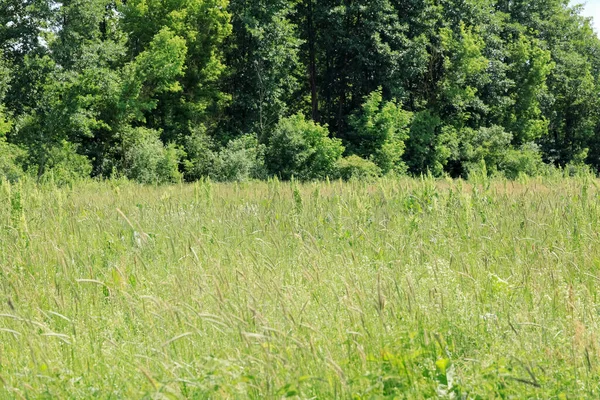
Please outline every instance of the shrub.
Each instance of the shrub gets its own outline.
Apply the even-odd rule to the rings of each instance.
[[[16,181],[22,177],[24,173],[22,166],[22,161],[26,156],[26,151],[14,145],[7,143],[0,134],[0,180],[5,179],[12,182]]]
[[[180,181],[181,177],[178,167],[181,156],[181,151],[174,145],[164,146],[160,138],[160,132],[155,130],[139,127],[137,128],[128,128],[124,133],[124,144],[125,148],[124,159],[124,172],[127,177],[140,183],[149,184],[159,184]]]
[[[575,176],[584,177],[594,175],[591,165],[586,164],[586,160],[589,156],[589,149],[585,148],[574,155],[571,161],[564,167],[563,174],[566,176]]]
[[[39,177],[41,181],[45,182],[49,181],[60,185],[72,183],[82,179],[89,178],[92,171],[92,166],[90,161],[87,157],[77,153],[78,146],[65,140],[64,140],[58,144],[48,149],[46,155],[47,159]]]
[[[505,161],[511,146],[513,135],[505,131],[502,126],[483,127],[476,131],[470,130],[463,131],[471,133],[471,137],[464,137],[468,135],[463,135],[462,156],[465,161],[465,167],[468,173],[479,171],[482,159],[484,161],[488,174],[493,175],[499,170]]]
[[[344,180],[358,179],[359,180],[368,180],[376,178],[380,176],[382,171],[376,164],[371,161],[362,158],[356,155],[352,155],[341,159],[336,163],[336,170],[337,172],[336,177]]]
[[[465,164],[469,175],[483,173],[482,165],[486,166],[484,172],[488,175],[500,174],[510,179],[515,179],[522,175],[534,176],[544,172],[544,166],[538,146],[533,143],[527,143],[515,149],[511,144],[513,140],[513,134],[506,132],[501,126],[481,127],[470,140],[463,140],[463,155],[466,159]]]
[[[512,149],[507,150],[505,157],[500,163],[499,170],[503,172],[506,177],[510,179],[516,179],[521,175],[536,176],[543,168],[544,164],[538,146],[533,143],[527,143],[516,149]]]
[[[349,122],[353,130],[350,139],[352,152],[364,158],[372,160],[385,174],[393,170],[402,173],[406,172],[406,166],[402,160],[405,149],[405,141],[408,137],[409,127],[412,117],[412,113],[403,110],[395,100],[384,102],[381,88],[367,96],[360,112],[351,116]]]
[[[211,175],[213,171],[217,156],[213,149],[215,145],[203,126],[195,127],[190,136],[186,137],[184,146],[186,154],[183,164],[185,173],[184,174],[186,181],[196,181]]]
[[[265,146],[259,144],[256,138],[252,135],[245,135],[239,138],[229,141],[225,147],[218,151],[213,141],[203,128],[195,130],[193,134],[187,138],[185,147],[187,155],[184,165],[186,180],[193,181],[206,177],[219,181],[243,181],[249,179],[258,179],[265,178],[266,174],[264,162]]]
[[[10,131],[12,124],[5,112],[4,107],[1,103],[0,106],[0,180],[5,179],[13,182],[19,179],[24,174],[22,166],[26,155],[26,151],[14,145],[7,143],[4,135]],[[8,75],[8,71],[0,58],[0,99],[3,97]]]
[[[212,178],[218,181],[242,181],[250,179],[258,179],[265,178],[267,174],[265,170],[264,161],[265,146],[259,144],[255,136],[249,135],[245,135],[237,139],[231,141],[217,154],[213,171],[208,175]]]
[[[311,121],[307,121],[303,115],[298,114],[291,117],[282,119],[276,126],[270,139],[266,153],[266,163],[268,170],[271,174],[278,175],[281,179],[288,180],[295,177],[301,180],[308,180],[323,179],[329,176],[333,176],[335,172],[335,164],[342,154],[344,150],[340,140],[329,138],[329,132],[327,126],[322,126]]]
[[[441,175],[447,162],[449,150],[452,147],[447,144],[453,141],[445,139],[453,136],[453,132],[449,132],[443,129],[444,127],[441,118],[437,115],[427,110],[423,110],[414,114],[412,121],[408,140],[406,142],[407,150],[405,158],[411,172],[415,174],[423,174],[429,171],[437,175]],[[444,130],[445,135],[441,135]]]

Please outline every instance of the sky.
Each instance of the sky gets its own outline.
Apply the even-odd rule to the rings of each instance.
[[[589,16],[594,18],[594,24],[596,33],[600,35],[600,0],[577,0],[572,3],[581,3],[585,4],[585,8],[583,12],[584,16]]]

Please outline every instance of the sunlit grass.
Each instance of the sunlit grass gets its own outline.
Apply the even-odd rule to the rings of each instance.
[[[275,398],[298,396],[302,398],[369,398],[383,396],[406,398],[565,398],[600,398],[600,298],[600,193],[596,179],[583,177],[479,182],[391,179],[374,182],[296,184],[275,182],[220,185],[208,182],[166,187],[144,187],[125,182],[84,182],[71,187],[37,186],[30,182],[0,185],[0,398]]]

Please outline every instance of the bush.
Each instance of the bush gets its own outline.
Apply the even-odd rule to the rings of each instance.
[[[493,175],[498,172],[505,161],[511,146],[513,135],[505,131],[503,127],[495,126],[483,127],[476,131],[470,130],[464,130],[473,134],[472,137],[462,137],[462,156],[465,161],[465,168],[469,174],[476,170],[479,172],[482,159],[484,161],[488,174]]]
[[[0,180],[5,179],[11,182],[14,182],[21,178],[24,174],[22,163],[26,156],[26,151],[14,145],[7,143],[1,135],[0,138]]]
[[[26,151],[14,145],[7,143],[4,135],[10,131],[12,124],[8,117],[5,114],[4,106],[0,103],[0,180],[4,179],[13,182],[21,178],[24,173],[22,166],[26,155]],[[5,67],[0,58],[0,99],[3,97],[8,75],[8,69]]]
[[[354,179],[363,180],[370,180],[379,177],[382,171],[376,164],[371,161],[362,158],[356,155],[352,155],[341,159],[336,163],[336,170],[337,172],[336,177],[344,180],[350,180]]]
[[[430,172],[437,176],[442,174],[448,159],[448,154],[452,152],[452,145],[454,132],[449,132],[443,125],[442,119],[437,115],[427,110],[423,110],[414,114],[412,121],[408,140],[406,142],[407,150],[405,158],[411,172],[415,174],[424,174]]]
[[[85,156],[78,154],[76,145],[65,140],[47,150],[46,161],[39,177],[41,182],[52,182],[60,185],[65,184],[69,184],[90,177],[92,170],[92,166],[90,160]]]
[[[505,156],[498,169],[503,172],[506,177],[510,179],[515,179],[522,175],[535,176],[543,169],[544,165],[538,146],[533,143],[526,143],[518,149],[508,149]]]
[[[249,179],[261,179],[266,177],[264,161],[265,145],[259,145],[257,139],[252,135],[246,135],[230,141],[224,148],[218,151],[213,141],[206,133],[204,129],[197,129],[191,136],[187,138],[185,147],[187,155],[184,165],[186,180],[193,181],[208,177],[216,181],[243,181]]]
[[[214,150],[214,144],[212,140],[208,135],[204,126],[199,126],[192,131],[192,134],[185,139],[185,147],[186,157],[184,161],[184,176],[187,181],[196,181],[209,176],[213,173],[217,156]]]
[[[485,166],[485,174],[490,175],[500,174],[510,179],[515,179],[522,175],[534,176],[544,172],[545,167],[538,146],[533,143],[527,143],[517,148],[510,146],[514,136],[499,126],[480,128],[470,140],[463,140],[463,155],[466,159],[465,165],[469,175],[479,175],[483,173],[482,165]]]
[[[265,146],[258,143],[256,137],[250,135],[246,135],[231,141],[217,154],[213,171],[209,176],[218,181],[242,181],[250,179],[259,179],[266,178],[266,174],[264,160]]]
[[[291,117],[282,119],[275,128],[266,152],[266,163],[268,170],[271,174],[278,175],[281,179],[288,180],[295,177],[301,180],[309,180],[322,179],[335,174],[335,164],[342,154],[344,150],[340,140],[329,138],[329,132],[327,126],[322,126],[311,121],[307,121],[303,115],[299,114]]]
[[[571,177],[575,176],[584,177],[594,175],[593,169],[590,165],[586,164],[586,160],[589,156],[589,149],[585,148],[574,155],[571,161],[564,167],[563,174]]]
[[[128,128],[124,133],[124,144],[125,148],[124,159],[124,172],[127,177],[140,183],[149,184],[157,184],[177,182],[181,180],[181,175],[178,169],[179,162],[181,157],[181,152],[176,146],[171,144],[165,147],[160,139],[160,132],[150,129],[138,127],[140,128]]]
[[[362,157],[372,161],[385,173],[392,171],[404,173],[407,169],[402,159],[405,149],[405,141],[408,137],[409,127],[412,117],[412,113],[403,110],[395,100],[384,102],[381,88],[367,96],[360,112],[350,117],[350,125],[353,129],[350,139],[352,152]]]

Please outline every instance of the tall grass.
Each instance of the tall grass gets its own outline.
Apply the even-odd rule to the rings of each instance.
[[[3,182],[0,187],[0,398],[334,398],[398,397],[403,398],[600,398],[600,298],[600,193],[596,179],[584,176],[573,178],[540,178],[513,182],[483,178],[471,182],[424,179],[388,179],[372,182],[214,184],[210,182],[164,187],[145,187],[122,181],[78,183],[72,187]]]

